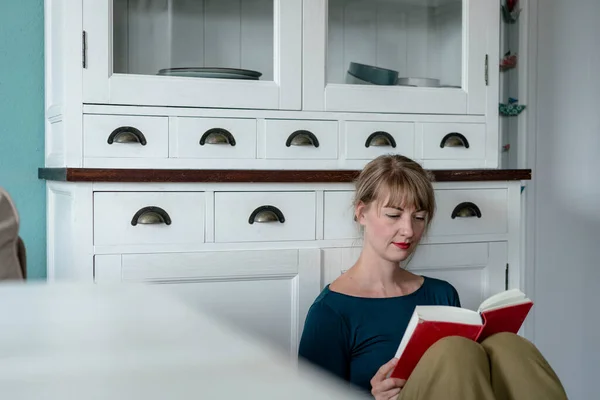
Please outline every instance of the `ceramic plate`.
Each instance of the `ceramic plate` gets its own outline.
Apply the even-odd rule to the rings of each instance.
[[[259,72],[250,70],[227,68],[217,68],[207,67],[205,68],[199,67],[197,68],[175,68],[161,69],[157,75],[188,77],[207,78],[226,79],[234,79],[257,80],[263,74]]]

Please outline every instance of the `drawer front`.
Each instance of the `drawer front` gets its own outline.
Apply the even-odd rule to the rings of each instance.
[[[130,116],[108,115],[84,115],[83,120],[84,140],[84,157],[97,158],[168,158],[169,126],[167,117]]]
[[[428,233],[428,237],[435,236],[493,234],[503,234],[508,232],[508,193],[506,189],[473,189],[455,190],[437,189],[435,192],[437,204],[437,211]],[[361,237],[359,227],[353,220],[353,212],[352,202],[355,191],[329,191],[324,193],[324,239],[344,239]]]
[[[96,192],[94,196],[94,245],[127,245],[204,243],[205,203],[205,193],[191,192]]]
[[[290,120],[266,120],[266,139],[265,150],[267,159],[336,159],[338,156],[338,121]]]
[[[316,196],[314,192],[216,192],[215,197],[215,242],[251,242],[305,240],[316,240]]]
[[[353,159],[370,160],[384,154],[395,153],[404,155],[411,158],[414,158],[414,124],[403,122],[379,122],[347,121],[345,131],[346,159]]]
[[[486,124],[462,123],[425,123],[423,126],[423,159],[437,159],[441,160],[456,159],[485,159]]]
[[[230,159],[251,159],[256,158],[256,147],[257,123],[255,119],[229,118],[199,118],[183,117],[173,119],[171,138],[171,157],[178,158]]]
[[[324,194],[324,239],[343,239],[356,238],[360,237],[360,233],[359,224],[354,221],[354,208],[352,205],[354,191],[326,191]]]
[[[430,227],[429,236],[462,235],[495,234],[503,234],[508,232],[508,189],[467,189],[463,190],[436,190],[437,211]]]

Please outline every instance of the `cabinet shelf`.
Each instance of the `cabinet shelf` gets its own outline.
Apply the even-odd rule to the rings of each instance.
[[[117,169],[73,168],[39,168],[38,177],[45,180],[54,181],[79,182],[171,182],[175,183],[212,182],[234,183],[243,182],[270,183],[323,183],[352,182],[360,172],[356,170],[226,170],[158,169]],[[496,169],[475,169],[473,170],[431,170],[437,182],[486,181],[504,181],[531,180],[531,169],[523,169],[500,170]]]

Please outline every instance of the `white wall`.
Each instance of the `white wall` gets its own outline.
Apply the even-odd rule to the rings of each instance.
[[[531,110],[538,127],[535,138],[535,162],[533,166],[535,206],[530,212],[535,212],[535,291],[534,338],[535,342],[562,379],[570,399],[600,399],[600,135],[600,0],[538,0],[538,42],[537,75],[536,107]]]

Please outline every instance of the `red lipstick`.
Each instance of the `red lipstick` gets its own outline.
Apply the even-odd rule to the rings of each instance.
[[[393,244],[399,248],[403,250],[407,250],[410,246],[410,243],[404,242],[394,242]]]

